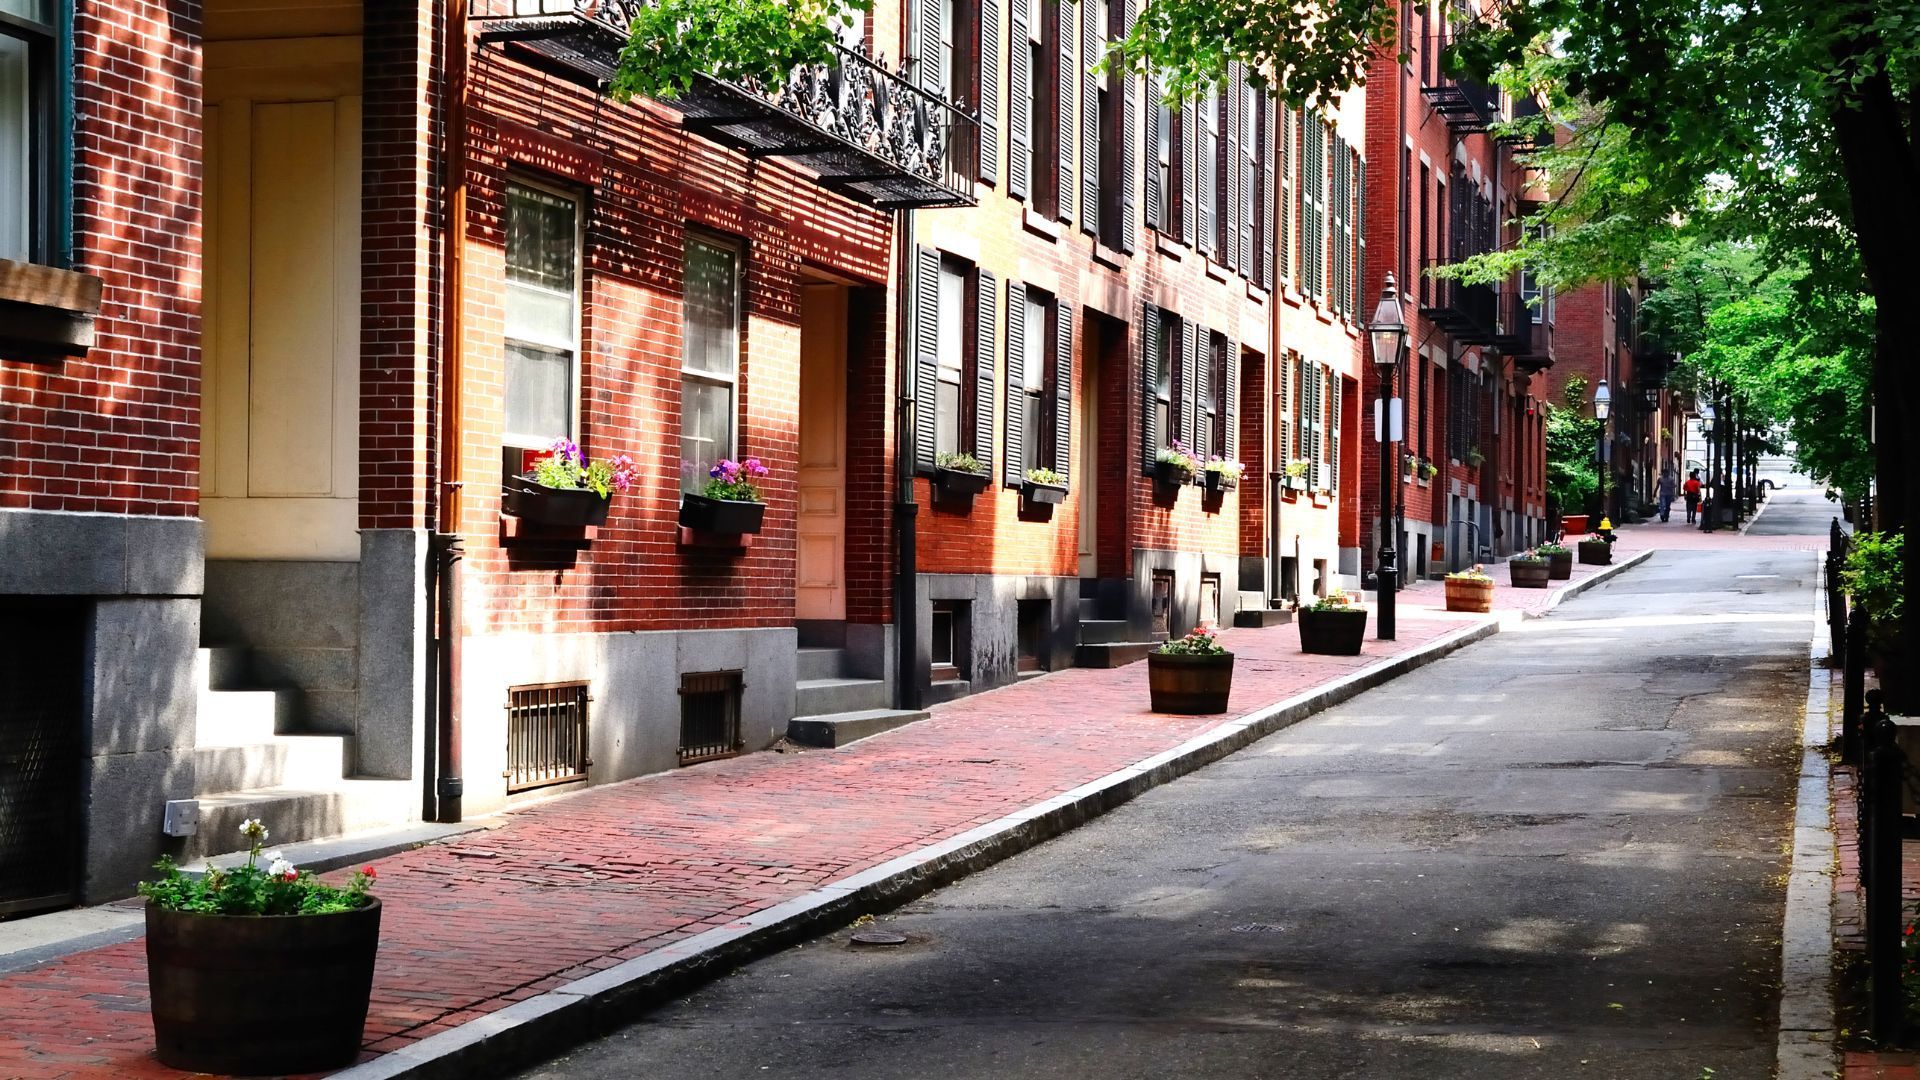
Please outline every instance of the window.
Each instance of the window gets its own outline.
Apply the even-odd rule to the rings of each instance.
[[[1240,169],[1239,190],[1240,205],[1237,209],[1240,218],[1244,242],[1241,246],[1243,264],[1240,268],[1243,274],[1257,281],[1260,277],[1252,265],[1260,262],[1263,239],[1261,233],[1261,214],[1265,200],[1259,195],[1262,178],[1261,152],[1263,144],[1263,110],[1259,92],[1251,86],[1243,84],[1240,90],[1241,97],[1239,142],[1240,159],[1231,166]]]
[[[54,259],[55,182],[54,81],[55,26],[52,0],[0,0],[0,259],[49,263]]]
[[[1164,236],[1177,236],[1178,209],[1175,203],[1176,192],[1173,184],[1177,177],[1174,128],[1177,112],[1162,96],[1163,89],[1156,79],[1149,107],[1156,110],[1153,127],[1156,137],[1154,166],[1160,195],[1159,206],[1159,219],[1151,224]]]
[[[1097,215],[1101,243],[1116,250],[1121,249],[1129,238],[1123,237],[1122,205],[1127,179],[1121,175],[1123,145],[1126,137],[1124,118],[1124,76],[1115,66],[1098,84],[1097,97],[1099,136],[1099,202]],[[1124,27],[1117,24],[1116,17],[1124,14],[1124,5],[1099,0],[1098,24],[1111,39],[1123,35]]]
[[[740,251],[733,243],[689,233],[685,246],[682,392],[681,411],[681,461],[683,490],[694,491],[704,483],[712,462],[736,456],[737,393],[739,370]]]
[[[1228,416],[1226,404],[1228,397],[1228,343],[1222,335],[1211,333],[1209,343],[1209,370],[1207,411],[1210,418],[1210,445],[1204,450],[1209,456],[1226,458]]]
[[[1059,111],[1061,107],[1060,26],[1061,13],[1059,0],[1033,0],[1028,26],[1029,71],[1033,90],[1027,95],[1031,111],[1029,120],[1030,178],[1033,209],[1051,220],[1059,214]]]
[[[1198,174],[1194,183],[1198,196],[1198,226],[1215,261],[1225,262],[1222,228],[1226,215],[1223,201],[1217,197],[1226,179],[1214,167],[1219,159],[1218,150],[1223,132],[1222,116],[1223,102],[1216,87],[1200,103],[1198,111]]]
[[[1021,468],[1024,473],[1040,468],[1055,469],[1055,441],[1053,437],[1053,388],[1056,383],[1054,302],[1046,293],[1030,288],[1026,290],[1021,394],[1019,404],[1022,411],[1023,431]]]
[[[1552,290],[1538,281],[1536,270],[1532,265],[1522,267],[1521,282],[1521,293],[1528,306],[1531,322],[1536,325],[1552,323]],[[1543,224],[1533,227],[1535,236],[1544,240],[1550,233],[1550,226]],[[1536,348],[1543,343],[1536,342]]]
[[[678,756],[681,765],[736,756],[744,750],[744,741],[740,732],[740,720],[743,679],[739,670],[681,674],[681,720]]]
[[[547,446],[556,436],[576,434],[579,304],[579,204],[576,198],[518,182],[509,182],[506,195],[506,293],[505,297],[506,379],[505,440],[512,445]]]
[[[973,351],[968,347],[968,328],[974,323],[970,307],[970,269],[964,262],[948,257],[941,260],[937,330],[938,383],[936,391],[935,453],[959,453],[971,449],[973,365],[969,360]]]
[[[967,109],[980,104],[976,76],[978,69],[974,59],[977,12],[970,0],[935,0],[939,5],[939,39],[936,61],[942,97]],[[955,146],[953,161],[973,162],[978,149],[970,145]],[[969,130],[957,127],[952,130],[957,138],[967,139]]]
[[[1162,638],[1171,636],[1173,594],[1175,583],[1175,572],[1170,570],[1154,570],[1151,577],[1150,610],[1153,633]]]
[[[540,787],[587,779],[591,763],[588,718],[589,688],[587,682],[568,682],[508,687],[507,786],[508,794]]]
[[[1419,239],[1418,244],[1419,298],[1422,305],[1429,304],[1431,287],[1427,272],[1429,256],[1428,230],[1432,221],[1430,195],[1432,182],[1430,165],[1423,161],[1419,170]]]
[[[1419,362],[1419,439],[1418,443],[1420,456],[1425,459],[1431,461],[1433,456],[1430,438],[1430,421],[1431,417],[1430,398],[1431,383],[1430,376],[1432,365],[1424,360]]]

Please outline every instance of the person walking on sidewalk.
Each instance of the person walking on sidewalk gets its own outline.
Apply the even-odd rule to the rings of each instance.
[[[1658,482],[1657,490],[1658,500],[1658,511],[1661,522],[1666,523],[1670,521],[1670,511],[1676,492],[1676,479],[1673,469],[1663,466]]]
[[[1699,479],[1699,473],[1696,469],[1689,471],[1688,478],[1683,486],[1683,490],[1686,513],[1686,523],[1691,524],[1695,523],[1696,517],[1700,502],[1702,485]]]

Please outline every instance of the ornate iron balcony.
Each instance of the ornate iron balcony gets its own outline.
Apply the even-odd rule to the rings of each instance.
[[[1422,93],[1451,129],[1464,133],[1485,132],[1498,114],[1498,90],[1478,81],[1439,74],[1434,83],[1422,86]],[[1446,48],[1448,41],[1445,37],[1436,36],[1428,38],[1427,51],[1434,54]]]
[[[1420,309],[1420,314],[1463,345],[1493,345],[1498,311],[1498,294],[1491,285],[1465,283],[1445,277],[1431,280],[1431,290]],[[1423,269],[1423,275],[1434,268],[1450,264],[1445,260],[1430,260]]]
[[[884,210],[972,205],[971,184],[962,169],[964,153],[976,140],[977,118],[888,68],[867,52],[836,45],[836,63],[802,66],[778,90],[701,75],[685,95],[666,103],[682,113],[686,127],[752,157],[783,157],[815,173],[824,187]],[[469,15],[482,42],[496,42],[527,65],[604,93],[614,76],[632,17],[644,0],[469,0]]]

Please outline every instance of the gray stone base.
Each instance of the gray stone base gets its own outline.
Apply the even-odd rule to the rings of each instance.
[[[481,814],[506,805],[507,695],[510,686],[582,680],[589,682],[590,784],[610,782],[678,768],[681,674],[736,670],[743,673],[741,730],[747,752],[765,749],[783,737],[794,714],[798,639],[794,627],[773,628],[599,633],[524,633],[470,636],[464,641],[463,674],[465,814]]]
[[[1048,605],[1049,624],[1039,656],[1043,667],[1053,671],[1071,667],[1079,629],[1079,578],[1034,575],[928,574],[920,576],[916,668],[923,680],[930,665],[933,604],[937,601],[959,601],[967,604],[967,620],[960,633],[962,654],[955,657],[960,677],[969,693],[1006,685],[1016,681],[1018,660],[1018,614],[1020,601],[1045,601]]]

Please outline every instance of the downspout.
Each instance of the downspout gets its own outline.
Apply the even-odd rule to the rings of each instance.
[[[914,387],[913,325],[916,318],[913,247],[915,212],[909,208],[897,212],[895,228],[896,334],[895,460],[897,495],[894,511],[895,573],[893,604],[897,646],[894,695],[896,707],[908,710],[920,708],[919,673],[917,667],[917,624],[918,602],[917,561],[917,504],[915,500]]]
[[[464,237],[467,219],[466,105],[469,53],[466,0],[446,0],[442,48],[443,227],[436,449],[436,528],[430,543],[432,572],[428,583],[434,599],[435,755],[431,800],[435,822],[458,823],[463,817],[462,738],[462,541],[460,537],[463,351]]]

